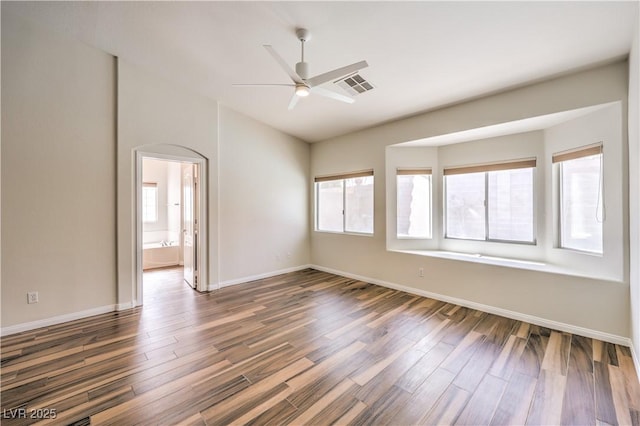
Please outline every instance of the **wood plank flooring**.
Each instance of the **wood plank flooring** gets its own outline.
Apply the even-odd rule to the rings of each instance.
[[[251,424],[375,425],[454,424],[485,425],[543,424],[614,425],[640,424],[640,386],[628,348],[549,329],[402,292],[309,269],[201,294],[182,283],[181,268],[145,272],[145,307],[107,314],[2,338],[1,391],[2,424],[84,424],[99,425],[172,424],[196,425]]]

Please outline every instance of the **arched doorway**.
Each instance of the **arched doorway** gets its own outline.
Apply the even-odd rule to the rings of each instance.
[[[145,267],[145,241],[144,222],[149,219],[149,213],[145,209],[145,202],[150,203],[149,199],[153,199],[153,182],[145,182],[143,174],[145,161],[164,162],[178,166],[179,192],[180,223],[177,235],[175,229],[167,230],[167,238],[154,243],[154,248],[160,242],[157,253],[168,253],[173,256],[171,244],[175,243],[180,253],[180,261],[184,266],[184,279],[186,284],[199,291],[206,291],[209,271],[208,259],[207,216],[208,197],[207,184],[207,160],[199,154],[183,147],[157,145],[136,151],[135,185],[135,247],[136,281],[134,287],[134,298],[136,307],[143,304],[143,271]],[[171,204],[177,204],[174,197]],[[170,245],[163,246],[162,241]],[[146,249],[152,249],[148,243]]]

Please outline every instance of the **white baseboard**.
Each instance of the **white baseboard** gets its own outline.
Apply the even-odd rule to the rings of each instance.
[[[424,290],[389,282],[333,269],[317,265],[310,265],[311,268],[341,276],[358,280],[409,293],[434,299],[509,318],[556,330],[567,332],[578,335],[624,346],[633,347],[629,338],[556,321],[488,305],[431,292]],[[634,356],[637,371],[640,372],[637,357]]]
[[[629,345],[632,356],[632,357],[638,378],[638,379],[640,383],[640,359],[639,359],[636,351],[635,350],[633,343],[630,338],[630,343]]]
[[[99,307],[86,310],[34,321],[18,324],[0,328],[0,336],[6,336],[17,333],[33,330],[39,328],[46,327],[66,322],[85,318],[106,313],[115,311],[118,305],[107,305],[105,306]]]
[[[137,303],[134,299],[134,301],[115,305],[115,309],[116,311],[120,311],[124,310],[131,309],[136,306],[137,306]]]
[[[260,274],[229,280],[219,282],[218,286],[213,285],[209,285],[208,291],[210,291],[225,287],[231,286],[261,279],[269,278],[275,276],[307,269],[313,267],[310,265],[301,265],[292,267]]]

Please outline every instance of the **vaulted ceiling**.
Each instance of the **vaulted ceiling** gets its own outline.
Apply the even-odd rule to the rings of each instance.
[[[217,100],[222,104],[308,142],[315,142],[388,121],[601,63],[625,57],[629,52],[638,14],[638,2],[508,2],[351,2],[2,2],[2,10],[68,35],[126,60],[189,90]],[[232,83],[289,83],[289,78],[261,45],[271,44],[293,68],[300,59],[300,45],[294,32],[297,27],[309,28],[313,38],[306,44],[305,57],[314,75],[365,59],[370,66],[360,72],[376,89],[357,96],[354,104],[347,104],[320,97],[305,98],[291,111],[286,109],[293,90],[287,87],[234,87]],[[325,87],[340,92],[340,88],[329,83]]]

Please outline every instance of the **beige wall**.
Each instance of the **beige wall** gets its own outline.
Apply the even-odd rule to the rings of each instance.
[[[229,285],[255,275],[268,275],[309,264],[308,197],[309,145],[225,108],[220,113],[225,124],[220,130],[226,160],[219,172],[219,114],[217,102],[189,92],[127,62],[44,29],[28,25],[4,12],[2,18],[2,294],[2,334],[137,305],[135,196],[136,152],[184,157],[189,156],[207,158],[208,194],[207,217],[209,250],[208,257],[209,275],[206,288],[216,288],[221,278]],[[224,192],[224,217],[219,217],[219,175],[229,186]],[[26,291],[39,291],[40,303],[27,306]],[[222,239],[218,229],[226,230]]]
[[[298,267],[309,263],[309,245],[308,194],[310,151],[308,144],[222,106],[220,112],[220,279],[223,285],[272,272]]]
[[[115,303],[116,251],[114,234],[116,229],[115,194],[115,60],[111,55],[34,27],[2,10],[2,147],[2,328],[56,317],[70,318],[110,310]],[[39,291],[40,303],[27,304],[27,291]]]
[[[219,272],[218,233],[218,111],[217,102],[187,91],[125,61],[118,59],[118,139],[117,156],[118,166],[117,183],[118,205],[118,304],[121,309],[141,303],[137,298],[136,255],[135,178],[136,164],[135,157],[137,151],[152,152],[179,156],[192,155],[201,156],[207,160],[208,208],[207,216],[208,233],[208,260],[209,275],[205,278],[206,286],[217,286]]]
[[[389,145],[531,117],[616,101],[626,105],[627,89],[627,62],[620,62],[601,67],[401,120],[312,145],[311,176],[373,168],[375,175],[375,235],[370,237],[311,232],[312,263],[326,269],[339,271],[438,295],[517,314],[524,318],[571,326],[574,330],[588,329],[605,338],[623,339],[629,337],[629,283],[571,276],[386,251],[385,207],[385,151]],[[425,268],[425,277],[418,277],[418,268]],[[626,144],[626,134],[619,143]],[[623,186],[624,182],[611,182]]]

